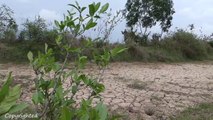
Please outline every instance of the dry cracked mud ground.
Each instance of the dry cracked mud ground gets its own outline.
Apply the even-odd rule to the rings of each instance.
[[[104,103],[108,105],[110,110],[114,113],[125,114],[127,120],[131,119],[132,120],[165,120],[169,119],[169,116],[174,116],[188,107],[201,103],[209,102],[213,102],[213,63],[181,63],[173,64],[151,63],[146,64],[144,63],[112,63],[109,68],[105,72],[103,78],[106,89],[102,95]],[[24,90],[23,91],[22,100],[28,101],[30,102],[31,93],[32,89],[32,80],[31,80],[34,75],[30,66],[24,65],[4,64],[0,64],[0,77],[5,77],[3,76],[9,72],[7,71],[12,71],[16,82],[22,84]],[[78,98],[85,97],[88,93],[85,91],[81,91],[77,97]]]

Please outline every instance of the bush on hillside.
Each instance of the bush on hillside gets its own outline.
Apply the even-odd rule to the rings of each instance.
[[[123,32],[124,36],[125,43],[128,48],[128,52],[123,53],[123,57],[124,60],[128,60],[147,61],[158,61],[162,62],[171,61],[176,62],[174,61],[195,60],[202,60],[211,58],[213,50],[213,47],[211,47],[211,42],[207,42],[195,34],[194,33],[185,31],[186,30],[179,29],[178,31],[172,32],[168,34],[163,38],[158,37],[158,35],[153,34],[153,37],[148,39],[148,45],[146,46],[141,45],[139,42],[137,42],[140,38],[135,36],[135,34],[131,34],[131,32],[127,32],[127,31]],[[122,58],[119,58],[120,61]]]
[[[178,30],[178,31],[172,33],[164,38],[161,42],[161,47],[171,51],[175,53],[179,53],[183,55],[183,57],[188,58],[186,59],[191,59],[196,60],[206,58],[208,56],[208,52],[207,50],[208,46],[206,42],[198,38],[195,34],[182,30]]]

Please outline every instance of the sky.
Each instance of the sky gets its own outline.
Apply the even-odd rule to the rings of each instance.
[[[194,24],[196,29],[195,32],[199,34],[205,34],[209,35],[213,33],[213,9],[212,4],[213,6],[213,0],[173,0],[176,13],[174,14],[173,23],[172,21],[173,26],[169,29],[173,31],[176,27],[181,28],[186,28],[190,24]],[[63,18],[63,14],[66,13],[66,10],[71,8],[66,4],[74,3],[74,0],[0,0],[0,4],[5,4],[11,8],[14,12],[14,16],[18,24],[21,25],[27,18],[34,19],[36,15],[37,16],[39,15],[50,23],[52,21],[56,20],[60,20]],[[121,9],[124,9],[127,0],[78,0],[79,4],[85,6],[93,2],[102,2],[102,4],[106,3],[110,3],[110,7],[114,12]],[[121,30],[125,30],[125,22],[121,22],[115,29],[115,30],[111,36],[111,37],[115,42],[117,41],[121,42],[122,41],[122,37]],[[156,32],[160,30],[156,28],[152,30]]]

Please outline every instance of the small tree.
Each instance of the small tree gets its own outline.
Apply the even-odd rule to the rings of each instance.
[[[103,15],[104,16],[100,19],[98,24],[96,28],[92,30],[96,33],[99,38],[95,40],[96,44],[97,49],[98,48],[109,47],[110,41],[109,43],[110,39],[114,39],[109,37],[111,37],[111,35],[115,29],[118,24],[123,21],[123,17],[122,10],[117,11],[114,13],[113,14],[112,9],[110,9],[110,11]]]
[[[94,98],[100,98],[100,93],[104,91],[105,87],[101,82],[101,77],[96,78],[89,76],[83,72],[83,70],[88,62],[88,57],[81,54],[86,50],[85,48],[92,47],[92,41],[89,37],[84,46],[78,47],[73,46],[72,41],[75,39],[80,37],[84,32],[93,28],[97,25],[97,21],[101,16],[108,8],[109,4],[106,4],[101,7],[101,3],[94,3],[89,5],[88,8],[89,13],[85,13],[87,7],[81,7],[78,3],[74,4],[68,4],[76,11],[68,11],[68,15],[65,16],[65,20],[60,22],[56,21],[56,25],[59,29],[59,33],[64,33],[64,31],[69,30],[71,31],[72,35],[71,39],[67,40],[64,43],[63,35],[59,35],[56,41],[57,45],[62,49],[62,55],[64,52],[65,56],[62,65],[54,58],[54,51],[45,44],[45,52],[43,53],[39,52],[37,57],[33,57],[32,51],[28,53],[28,57],[34,70],[36,75],[36,79],[34,80],[36,88],[36,91],[33,96],[32,100],[36,107],[39,114],[40,119],[51,120],[105,120],[108,118],[107,107],[100,102],[95,106],[91,105]],[[101,76],[105,68],[109,63],[110,58],[121,52],[125,50],[125,49],[116,48],[112,50],[104,50],[104,54],[97,54],[94,52],[93,60],[99,67],[101,72],[99,72]],[[80,90],[84,90],[87,89],[91,92],[85,99],[77,100],[75,97]],[[70,54],[77,54],[74,64],[71,69],[66,69]],[[68,87],[64,87],[62,84],[66,82],[70,83]],[[81,101],[80,102],[80,106],[77,105],[77,101]]]
[[[171,23],[173,18],[172,16],[175,12],[173,6],[173,1],[171,0],[127,0],[125,12],[125,14],[127,22],[127,26],[132,28],[130,29],[132,30],[135,28],[139,28],[140,30],[140,34],[144,36],[148,36],[150,33],[148,30],[148,29],[153,27],[154,26],[159,22],[162,32],[167,32],[169,28],[170,28],[172,24]]]
[[[106,14],[104,15],[106,16],[102,17],[100,21],[101,21],[97,28],[97,29],[94,30],[98,32],[98,36],[102,35],[103,37],[102,39],[104,40],[102,41],[109,42],[110,36],[114,30],[117,25],[121,22],[123,21],[123,19],[122,10],[116,11],[116,12],[114,15],[113,13],[111,9],[109,10],[111,11]]]

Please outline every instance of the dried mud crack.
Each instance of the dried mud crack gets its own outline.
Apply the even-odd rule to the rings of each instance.
[[[173,116],[182,111],[186,108],[201,103],[209,102],[213,102],[213,65],[209,63],[203,64],[155,64],[133,63],[113,63],[106,71],[103,77],[104,83],[106,87],[106,91],[102,95],[104,103],[109,106],[109,109],[114,113],[125,114],[129,119],[134,120],[142,120],[140,119],[148,120],[169,119],[169,116]],[[13,75],[15,79],[15,84],[21,84],[23,89],[23,93],[21,97],[21,100],[31,102],[31,94],[34,89],[33,84],[33,80],[34,75],[32,69],[28,66],[24,65],[4,64],[0,64],[0,77],[4,77],[9,71],[13,71]],[[76,98],[77,99],[83,98],[88,95],[88,91],[80,91]]]

